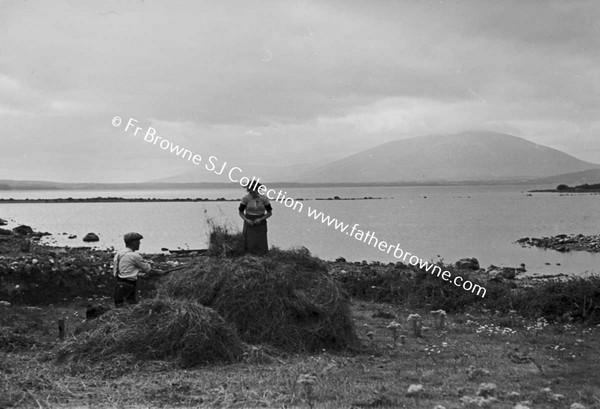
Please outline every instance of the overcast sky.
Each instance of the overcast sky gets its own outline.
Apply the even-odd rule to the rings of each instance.
[[[388,141],[429,134],[479,129],[501,131],[555,148],[581,159],[600,164],[600,1],[425,1],[341,1],[150,1],[0,1],[0,179],[29,179],[102,182],[140,181],[164,177],[193,169],[194,165],[164,151],[110,123],[114,115],[137,118],[140,128],[155,127],[158,135],[205,157],[212,155],[239,167],[261,164],[325,163]]]

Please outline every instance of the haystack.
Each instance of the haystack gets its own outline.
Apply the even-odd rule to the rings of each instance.
[[[313,351],[323,349],[342,349],[356,346],[358,342],[349,307],[350,300],[348,295],[336,281],[329,276],[325,263],[311,255],[305,248],[287,251],[273,249],[266,257],[244,256],[234,260],[225,258],[211,258],[200,260],[191,266],[164,277],[159,285],[159,296],[190,299],[214,309],[226,320],[235,325],[242,340],[252,344],[264,343],[291,351]]]
[[[137,305],[113,310],[92,321],[85,323],[77,332],[76,337],[65,344],[59,352],[59,360],[70,358],[77,360],[83,358],[93,360],[103,359],[129,353],[138,359],[176,359],[181,366],[188,367],[208,362],[228,362],[240,358],[244,352],[242,343],[236,333],[234,328],[213,310],[192,301],[163,298],[146,300]]]

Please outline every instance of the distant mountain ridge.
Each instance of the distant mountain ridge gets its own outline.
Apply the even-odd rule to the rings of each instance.
[[[353,186],[458,185],[518,183],[540,185],[551,187],[561,184],[573,185],[600,183],[600,165],[580,160],[563,152],[510,135],[492,132],[473,132],[448,135],[431,135],[389,142],[319,167],[308,163],[283,166],[244,167],[244,171],[251,170],[270,186]],[[201,169],[194,169],[174,176],[142,183],[78,183],[18,180],[0,180],[0,190],[84,189],[91,190],[121,189],[125,190],[148,189],[183,189],[228,188],[238,185],[227,180],[225,175],[218,176]]]
[[[559,184],[565,184],[571,186],[587,184],[593,184],[600,183],[600,169],[591,169],[584,171],[576,172],[558,175],[532,180],[536,184],[550,185],[555,186]]]
[[[266,163],[259,165],[247,165],[249,164],[240,165],[243,169],[244,175],[260,177],[262,182],[270,184],[274,182],[286,182],[293,181],[299,175],[317,167],[317,165],[308,163],[297,163],[286,165],[273,165]],[[229,164],[224,174],[218,175],[211,171],[207,171],[204,166],[180,173],[172,176],[148,181],[150,183],[224,183],[228,182],[227,171],[233,165]],[[218,163],[216,169],[219,170],[224,163]]]
[[[583,161],[555,149],[528,141],[522,138],[500,133],[484,131],[474,131],[448,135],[431,135],[390,142],[358,153],[323,166],[300,177],[296,182],[307,183],[329,183],[352,182],[358,183],[391,182],[417,183],[475,181],[489,182],[508,181],[523,181],[594,169],[600,169],[600,165]]]

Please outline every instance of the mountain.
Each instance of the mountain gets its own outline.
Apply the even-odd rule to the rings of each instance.
[[[243,175],[251,177],[253,176],[260,177],[261,181],[267,184],[273,184],[273,182],[287,182],[295,180],[298,176],[316,168],[318,165],[305,163],[285,165],[272,165],[267,163],[262,165],[234,164],[228,163],[224,173],[219,176],[212,171],[207,171],[203,166],[181,173],[169,177],[148,181],[154,183],[224,183],[229,182],[227,171],[234,166],[238,166],[243,169]],[[215,172],[220,170],[224,162],[216,163],[216,168]],[[237,176],[241,175],[236,173]]]
[[[33,180],[35,181],[25,180],[14,180],[0,179],[0,190],[46,190],[59,189],[63,184],[59,182],[43,181]]]
[[[586,184],[593,184],[600,183],[600,169],[592,169],[589,170],[564,174],[531,180],[531,183],[555,187],[560,184],[565,184],[572,187],[574,186]]]
[[[328,164],[305,174],[296,181],[306,183],[316,182],[325,183],[356,182],[366,183],[381,182],[448,182],[471,181],[493,182],[502,181],[520,181],[594,169],[600,169],[600,165],[582,161],[576,158],[552,148],[530,142],[515,136],[493,132],[473,131],[448,135],[432,135],[395,141],[372,148]]]
[[[140,190],[163,189],[195,189],[230,188],[234,184],[230,182],[224,183],[134,183],[85,183],[79,182],[73,183],[65,182],[43,181],[15,180],[6,180],[4,179],[0,181],[0,191],[13,190],[108,190]]]

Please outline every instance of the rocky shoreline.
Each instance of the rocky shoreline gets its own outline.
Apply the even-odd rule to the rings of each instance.
[[[214,199],[204,198],[134,198],[112,197],[74,198],[70,198],[28,199],[0,198],[0,203],[22,204],[33,203],[108,203],[131,202],[137,203],[140,202],[150,202],[154,203],[167,202],[236,202],[240,199],[227,199],[222,197]],[[297,201],[322,200],[379,200],[388,198],[367,196],[363,197],[354,197],[344,198],[337,196],[332,197],[308,199],[302,198],[296,198]]]
[[[64,198],[42,199],[15,199],[11,198],[7,199],[0,199],[0,203],[26,204],[27,203],[107,203],[130,202],[218,202],[237,201],[240,199],[231,199],[219,198],[215,199],[203,198],[133,198],[111,197],[95,197],[93,198]]]
[[[572,187],[565,184],[560,184],[554,189],[535,190],[531,190],[531,192],[536,192],[567,193],[571,192],[572,193],[593,193],[595,194],[600,193],[600,183],[594,184],[590,184],[585,184],[579,185]]]
[[[13,303],[39,305],[70,301],[85,298],[92,299],[111,296],[113,287],[112,265],[115,249],[94,249],[87,247],[57,247],[38,243],[41,237],[50,233],[35,232],[28,226],[21,225],[11,230],[0,228],[0,300]],[[171,254],[143,254],[145,260],[150,262],[154,268],[167,271],[180,267],[199,255],[195,252],[183,253],[175,252]],[[141,290],[148,293],[153,287],[152,280],[142,280]]]
[[[38,305],[71,301],[74,297],[92,300],[98,297],[111,297],[113,284],[112,265],[115,248],[99,249],[84,247],[58,247],[39,243],[39,238],[50,233],[35,232],[31,227],[22,225],[10,230],[0,228],[0,300],[13,303]],[[526,271],[524,263],[519,267],[500,267],[491,265],[487,269],[481,268],[476,258],[466,258],[449,265],[455,272],[474,273],[484,282],[497,283],[505,283],[511,286],[528,285],[543,278],[554,278],[562,276],[546,276],[518,277]],[[351,276],[362,277],[373,275],[385,275],[391,272],[413,276],[416,267],[401,263],[384,263],[376,261],[349,262],[339,257],[336,261],[326,261],[332,276]],[[142,254],[157,270],[170,271],[205,258],[207,263],[211,261],[205,257],[205,250],[193,251],[175,251],[167,253]],[[140,281],[140,288],[143,293],[153,291],[156,280],[148,278]]]
[[[600,252],[600,235],[593,235],[587,236],[580,234],[574,235],[576,234],[562,234],[550,237],[534,238],[527,237],[519,239],[515,242],[524,247],[536,247],[544,249],[549,249],[561,252],[580,251],[585,251],[593,253]]]

